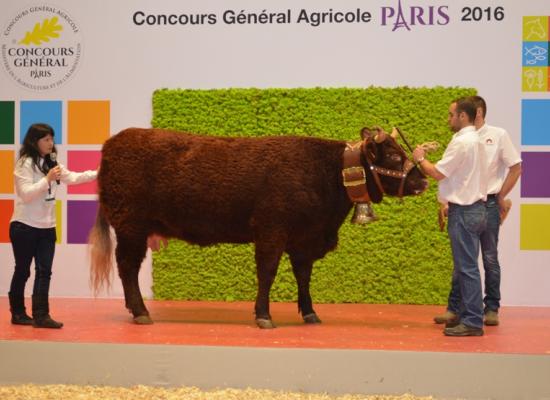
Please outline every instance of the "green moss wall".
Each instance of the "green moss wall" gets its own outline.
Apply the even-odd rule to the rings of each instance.
[[[346,140],[357,140],[361,127],[379,125],[390,131],[392,126],[399,126],[413,145],[435,140],[443,144],[439,151],[428,156],[433,161],[438,160],[451,137],[447,124],[448,104],[457,97],[475,94],[475,90],[466,88],[383,88],[360,88],[177,90],[157,90],[153,97],[153,126],[211,135],[236,136],[254,136],[294,134]],[[444,304],[449,290],[452,266],[449,243],[446,233],[439,232],[437,222],[436,182],[432,180],[428,191],[420,197],[407,197],[402,201],[387,197],[374,208],[381,220],[367,226],[356,226],[346,222],[341,229],[338,249],[314,264],[311,289],[313,300],[318,303],[377,303]],[[153,290],[156,299],[212,300],[254,300],[256,291],[254,254],[252,245],[220,245],[203,248],[172,239],[168,247],[153,256]],[[271,299],[275,301],[295,301],[297,297],[296,286],[289,262],[286,258],[280,263],[279,272],[271,292]]]

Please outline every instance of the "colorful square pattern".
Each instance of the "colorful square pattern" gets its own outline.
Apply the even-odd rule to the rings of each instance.
[[[62,101],[21,101],[20,106],[20,143],[22,143],[25,137],[27,131],[30,126],[35,123],[45,123],[51,126],[54,130],[54,142],[57,144],[63,144],[62,127]]]
[[[0,101],[0,144],[14,144],[15,124],[14,125],[15,113],[15,101]]]
[[[550,250],[550,204],[522,204],[520,210],[521,218],[520,227],[520,250]]]
[[[88,236],[91,229],[94,224],[98,205],[98,201],[70,200],[67,203],[67,243],[72,244],[83,244],[87,243]]]
[[[11,218],[13,214],[14,206],[14,200],[8,200],[0,199],[0,243],[10,243],[9,234],[9,223]]]
[[[56,243],[61,245],[62,241],[62,227],[63,223],[62,216],[62,201],[58,200],[56,200],[56,205],[55,209],[56,215],[56,236],[57,238]]]
[[[110,137],[110,101],[68,101],[68,144],[102,144]]]
[[[545,92],[550,91],[550,16],[527,16],[523,18],[522,69],[522,91],[527,92]],[[550,250],[550,204],[522,204],[520,210],[520,250]],[[521,145],[550,146],[550,100],[542,99],[523,99],[522,104],[521,137]],[[550,198],[550,152],[522,152],[521,198]]]
[[[550,145],[550,100],[546,99],[523,99],[521,107],[521,145]]]
[[[521,197],[526,198],[550,198],[550,175],[548,171],[550,171],[550,152],[522,152],[521,156],[522,160],[521,191]]]
[[[14,151],[10,150],[0,150],[0,193],[5,194],[10,194],[14,193],[14,178],[13,173],[15,160],[15,156]]]
[[[67,152],[68,159],[67,168],[72,171],[79,172],[90,170],[96,170],[100,164],[101,158],[101,150],[93,151],[83,151],[71,150]],[[94,181],[82,184],[68,186],[68,194],[97,194],[97,184],[95,180]]]
[[[523,19],[523,34],[522,57],[522,90],[525,92],[543,92],[550,91],[550,60],[549,56],[550,44],[550,17],[546,16],[525,16]]]
[[[21,144],[30,125],[41,122],[51,125],[55,132],[55,143],[65,146],[67,159],[65,164],[69,170],[77,172],[97,169],[101,159],[101,146],[110,136],[110,100],[70,100],[64,104],[62,100],[23,100],[21,101],[0,101],[0,145],[9,145],[0,150],[0,193],[4,198],[0,200],[0,242],[9,243],[9,222],[13,214],[15,198],[13,171],[17,153],[16,139]],[[55,205],[57,243],[78,244],[87,243],[88,234],[95,221],[95,217],[98,204],[96,200],[75,200],[73,195],[96,195],[97,191],[96,181],[84,184],[68,186],[66,193],[60,193]],[[16,123],[16,107],[18,107],[19,128]],[[15,134],[17,127],[20,137]],[[79,145],[86,145],[83,150]]]

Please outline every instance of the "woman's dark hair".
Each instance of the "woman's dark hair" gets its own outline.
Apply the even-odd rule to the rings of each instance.
[[[46,156],[47,160],[41,166],[39,161],[41,157],[37,142],[44,137],[48,135],[54,136],[54,130],[50,125],[42,123],[37,123],[31,125],[28,129],[21,148],[19,152],[19,158],[22,159],[27,157],[31,158],[35,167],[46,175],[49,169],[49,155]],[[53,152],[57,152],[54,144]]]

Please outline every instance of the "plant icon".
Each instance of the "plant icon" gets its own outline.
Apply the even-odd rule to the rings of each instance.
[[[37,22],[32,31],[33,32],[27,31],[25,37],[18,43],[28,45],[32,44],[39,45],[43,42],[49,42],[51,38],[58,38],[59,36],[58,31],[61,31],[63,29],[62,25],[57,25],[58,17],[54,17],[50,19],[45,18],[41,24]]]

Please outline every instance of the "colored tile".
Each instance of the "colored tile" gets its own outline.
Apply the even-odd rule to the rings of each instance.
[[[110,136],[110,101],[68,101],[68,144],[103,144]]]
[[[10,194],[14,193],[14,178],[13,174],[14,168],[14,151],[10,150],[0,150],[0,193],[6,194]]]
[[[57,145],[63,143],[62,128],[62,101],[21,101],[20,106],[20,143],[22,143],[29,127],[35,123],[45,123],[51,126],[54,130],[54,141]]]
[[[522,152],[521,198],[550,198],[550,152]]]
[[[522,91],[527,92],[545,92],[548,90],[548,86],[550,82],[548,75],[548,67],[522,67]]]
[[[522,65],[525,67],[544,67],[548,66],[548,50],[549,42],[523,42],[522,61]]]
[[[521,140],[522,145],[550,145],[550,100],[546,99],[522,99]]]
[[[0,144],[13,144],[15,143],[14,139],[15,129],[14,121],[15,117],[15,102],[11,101],[0,101]]]
[[[523,41],[549,41],[549,16],[524,16],[523,19],[523,36],[522,34]]]
[[[520,250],[550,250],[550,204],[522,204],[520,207]]]
[[[68,162],[67,163],[67,168],[72,171],[79,172],[98,169],[101,159],[101,150],[93,151],[73,151],[67,151]],[[95,181],[77,185],[71,185],[67,188],[69,194],[97,194],[97,182]]]
[[[56,240],[56,244],[61,244],[62,242],[62,201],[58,200],[56,200],[56,211],[55,209],[56,215],[56,236],[57,236]]]
[[[69,200],[67,203],[67,243],[74,244],[83,244],[87,243],[89,232],[94,224],[98,205],[98,201],[91,201]]]
[[[0,199],[0,243],[10,243],[9,234],[9,226],[10,220],[13,214],[14,206],[14,200],[6,200]]]

